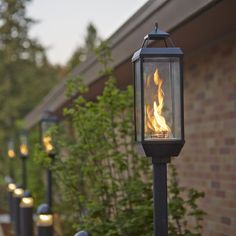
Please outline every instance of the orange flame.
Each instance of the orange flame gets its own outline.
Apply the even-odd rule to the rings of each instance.
[[[22,155],[28,155],[28,148],[26,144],[21,144],[20,147],[20,151]]]
[[[157,68],[153,76],[153,78],[154,83],[157,87],[157,92],[154,97],[153,100],[153,104],[146,104],[145,106],[146,112],[145,133],[147,133],[150,137],[157,138],[167,138],[171,135],[171,130],[169,126],[167,125],[166,120],[162,113],[162,112],[164,105],[164,93],[162,89],[163,82],[164,81],[160,79],[159,73]],[[146,81],[147,81],[147,86],[149,87],[151,82],[150,81],[150,76],[149,76]]]
[[[45,136],[44,138],[43,136],[43,140],[44,146],[47,152],[48,152],[52,151],[54,147],[53,148],[52,142],[52,138],[49,136]]]
[[[15,151],[11,149],[9,149],[8,152],[8,156],[11,158],[15,158]]]

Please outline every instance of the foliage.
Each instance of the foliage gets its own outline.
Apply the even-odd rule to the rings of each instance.
[[[92,23],[89,23],[87,27],[86,34],[84,41],[85,41],[83,46],[81,46],[77,47],[77,48],[72,55],[67,64],[67,71],[70,72],[83,61],[86,59],[89,54],[93,52],[99,43],[100,42],[100,38],[95,27]]]
[[[132,86],[128,86],[126,90],[121,91],[116,86],[116,82],[108,62],[111,57],[110,50],[106,43],[102,43],[96,51],[98,61],[102,64],[104,69],[99,73],[108,78],[102,94],[94,101],[85,100],[85,95],[89,88],[84,85],[80,76],[69,81],[67,95],[73,97],[78,95],[73,104],[70,108],[64,109],[67,119],[64,123],[64,131],[60,130],[58,138],[60,151],[55,163],[51,167],[56,175],[58,192],[57,197],[58,204],[57,209],[62,215],[64,235],[72,235],[75,231],[85,229],[95,236],[105,235],[109,236],[126,235],[130,236],[151,235],[153,224],[152,197],[152,187],[151,166],[147,158],[139,156],[134,149],[133,131],[133,91]],[[169,205],[170,221],[169,234],[174,236],[197,236],[200,229],[203,212],[198,208],[196,200],[204,195],[194,190],[187,191],[179,186],[177,180],[177,174],[173,166],[169,186]],[[194,231],[190,230],[187,224],[189,215],[197,221]],[[186,191],[188,195],[187,200],[181,197]],[[44,164],[48,165],[48,161],[44,158]]]
[[[170,165],[170,180],[168,188],[169,190],[169,236],[201,236],[202,222],[204,217],[206,213],[198,207],[197,202],[199,199],[204,197],[204,192],[200,192],[194,189],[187,190],[184,188],[179,186],[179,183],[177,179],[177,175],[176,168],[172,165]],[[192,218],[192,224],[190,228],[189,223]],[[184,199],[183,194],[184,193],[188,194]]]

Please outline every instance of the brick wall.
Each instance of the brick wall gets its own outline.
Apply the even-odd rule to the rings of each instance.
[[[203,234],[205,236],[236,236],[236,35],[231,36],[214,43],[210,46],[185,57],[185,121],[186,143],[180,157],[175,162],[178,168],[181,184],[185,186],[192,187],[205,191],[206,197],[200,204],[208,214],[205,220]]]

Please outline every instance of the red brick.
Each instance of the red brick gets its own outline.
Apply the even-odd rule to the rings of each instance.
[[[223,224],[230,225],[231,223],[231,219],[228,217],[221,217],[221,221]]]

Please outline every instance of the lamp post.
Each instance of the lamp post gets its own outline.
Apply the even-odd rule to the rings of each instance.
[[[47,205],[49,204],[42,204],[38,207],[37,212],[37,235],[40,236],[53,236],[53,214],[52,214],[49,206]]]
[[[24,190],[19,186],[17,186],[14,191],[13,194],[13,205],[12,203],[13,209],[13,222],[15,234],[17,236],[21,235],[20,234],[20,203],[22,196],[23,198]]]
[[[142,48],[135,52],[132,59],[134,66],[134,101],[135,105],[134,109],[135,125],[135,139],[139,148],[146,156],[151,157],[153,168],[154,221],[154,236],[168,236],[167,192],[167,164],[172,156],[178,156],[184,144],[184,125],[183,102],[183,51],[179,48],[175,47],[168,33],[161,31],[156,23],[156,29],[144,37],[144,42]],[[165,47],[160,48],[148,47],[148,42],[152,40],[158,40],[164,42]]]
[[[58,118],[48,111],[47,111],[43,114],[40,124],[41,122],[40,127],[41,139],[42,145],[45,151],[50,158],[52,158],[52,162],[54,159],[56,154],[55,145],[55,141],[52,134],[51,129],[57,124],[58,120]],[[48,169],[47,172],[47,197],[48,205],[50,208],[51,210],[52,206],[52,173],[50,169]]]
[[[26,162],[28,158],[29,155],[28,140],[27,132],[24,130],[22,131],[21,131],[19,139],[20,139],[20,149],[19,147],[20,156],[22,163],[22,185],[24,189],[27,189],[27,167]]]
[[[13,140],[9,140],[8,143],[8,152],[7,150],[8,157],[10,161],[9,166],[10,177],[14,179],[15,176],[13,175],[15,175],[14,170],[14,165],[13,167],[14,162],[13,161],[16,157],[15,149],[14,146],[14,142]]]
[[[26,190],[24,193],[20,203],[20,231],[22,236],[33,236],[33,207],[34,201],[29,191]]]
[[[16,185],[12,179],[8,184],[7,186],[8,194],[9,209],[10,213],[10,219],[13,224],[13,193],[16,188]]]

